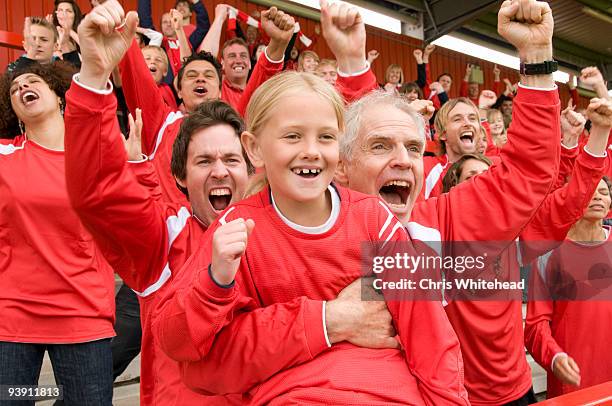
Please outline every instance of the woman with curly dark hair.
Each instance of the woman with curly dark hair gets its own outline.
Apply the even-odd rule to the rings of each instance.
[[[20,386],[37,384],[45,351],[49,353],[57,384],[63,386],[63,397],[65,405],[110,405],[112,400],[112,361],[110,340],[113,336],[114,300],[114,274],[87,230],[83,226],[70,204],[65,183],[63,109],[65,105],[64,97],[74,71],[62,61],[47,65],[33,64],[4,75],[0,81],[0,133],[13,138],[0,140],[0,287],[0,315],[0,385]]]

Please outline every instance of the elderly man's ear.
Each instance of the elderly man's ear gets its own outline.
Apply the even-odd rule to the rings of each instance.
[[[334,178],[335,182],[342,186],[347,187],[348,187],[348,166],[345,161],[341,159],[338,163],[335,173],[335,174]]]

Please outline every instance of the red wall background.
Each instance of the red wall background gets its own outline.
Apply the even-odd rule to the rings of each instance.
[[[368,26],[367,49],[375,49],[379,51],[380,55],[373,65],[373,69],[381,83],[384,79],[385,68],[390,64],[395,62],[403,67],[406,81],[416,80],[416,67],[412,54],[413,50],[417,47],[422,46],[421,41]],[[443,72],[450,72],[454,79],[454,84],[451,93],[451,97],[458,97],[459,81],[464,77],[466,63],[478,64],[485,73],[485,87],[491,89],[493,78],[492,70],[494,64],[456,52],[439,48],[432,55],[430,62],[431,72],[434,78]],[[0,31],[5,31],[21,33],[23,29],[23,21],[26,16],[43,16],[52,12],[54,0],[0,0]],[[175,0],[152,0],[153,19],[158,29],[161,15],[175,4]],[[264,8],[244,0],[225,0],[224,2],[248,13],[254,10],[260,10]],[[21,52],[0,47],[0,66],[3,67],[19,56]],[[310,38],[315,38],[315,21],[302,18],[298,18],[303,33]],[[330,51],[321,37],[314,45],[314,50],[322,57],[332,57]],[[507,77],[513,82],[518,81],[518,72],[501,66],[502,78]],[[202,0],[205,5],[212,19],[214,15],[214,7],[221,0]],[[137,0],[122,0],[125,9],[136,10]],[[88,12],[91,8],[88,0],[76,0],[84,13]],[[566,86],[560,84],[562,101],[564,105],[570,96]],[[582,97],[580,106],[587,106],[587,100]]]

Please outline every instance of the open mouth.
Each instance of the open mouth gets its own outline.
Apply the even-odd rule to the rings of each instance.
[[[200,96],[202,96],[206,95],[207,91],[207,89],[203,86],[199,86],[194,89],[194,93],[195,93]]]
[[[295,168],[291,171],[297,175],[304,178],[314,178],[318,176],[321,172],[322,170],[318,168]]]
[[[150,68],[149,69],[151,73],[156,73],[158,69],[157,68],[156,66],[152,65],[148,67]]]
[[[461,133],[459,138],[462,143],[467,146],[472,146],[474,142],[474,132],[472,131],[465,131]]]
[[[34,101],[39,99],[39,97],[35,92],[31,91],[26,91],[22,93],[21,98],[23,104],[27,105]]]
[[[209,193],[209,200],[213,208],[217,211],[222,211],[226,209],[229,205],[232,197],[232,193],[230,189],[226,187],[222,188],[218,188],[212,189]]]
[[[243,72],[245,70],[245,66],[241,65],[236,65],[232,67],[233,71],[236,72]]]
[[[410,192],[410,185],[407,181],[399,180],[394,180],[386,183],[380,188],[379,193],[380,197],[387,203],[392,206],[405,206],[407,202]]]

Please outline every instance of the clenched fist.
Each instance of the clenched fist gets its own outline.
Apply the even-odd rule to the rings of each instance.
[[[554,25],[551,8],[546,2],[533,0],[505,0],[500,9],[498,15],[498,33],[514,46],[518,50],[520,59],[528,63],[538,63],[552,59],[552,38]]]
[[[232,283],[239,268],[240,260],[246,249],[249,235],[252,231],[255,225],[252,219],[245,220],[240,218],[220,226],[214,233],[212,244],[212,253],[211,274],[216,282],[223,285],[228,285]]]
[[[267,49],[267,55],[273,60],[280,60],[283,58],[285,50],[294,33],[295,22],[294,18],[275,7],[271,7],[270,9],[261,13],[261,25],[266,34],[271,39]]]

